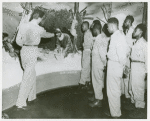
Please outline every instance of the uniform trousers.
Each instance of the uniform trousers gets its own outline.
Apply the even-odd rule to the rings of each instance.
[[[113,61],[109,60],[108,61],[107,77],[107,93],[109,105],[110,111],[111,116],[114,117],[120,117],[121,115],[121,104],[120,100],[121,92],[121,81],[123,73],[123,66],[118,62]]]
[[[23,46],[21,50],[21,61],[24,71],[23,78],[22,76],[22,81],[21,83],[19,92],[18,97],[16,104],[16,106],[20,107],[25,106],[27,106],[26,101],[28,97],[28,101],[31,101],[36,99],[36,76],[35,65],[37,61],[38,49],[37,47],[27,46]]]
[[[104,87],[104,76],[103,67],[104,67],[101,61],[99,56],[96,55],[95,56],[93,52],[92,57],[92,82],[94,90],[95,96],[96,99],[101,100],[103,99],[103,94],[102,90]]]
[[[144,63],[132,62],[131,65],[131,74],[132,72],[131,80],[132,90],[133,96],[131,96],[131,99],[134,101],[136,109],[137,108],[145,108],[144,94],[145,92],[145,82],[146,84],[145,79],[145,65]]]
[[[81,77],[79,82],[80,84],[84,84],[84,86],[86,82],[90,82],[91,78],[91,50],[89,49],[90,50],[85,50],[83,51],[82,60],[82,64]]]

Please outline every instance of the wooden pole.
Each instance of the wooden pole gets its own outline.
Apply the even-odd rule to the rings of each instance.
[[[148,6],[147,2],[144,2],[143,15],[142,23],[146,25],[147,27],[147,10]],[[147,35],[147,30],[145,34],[145,38],[148,42]]]
[[[79,13],[79,2],[75,2],[74,11],[75,15],[78,11]]]

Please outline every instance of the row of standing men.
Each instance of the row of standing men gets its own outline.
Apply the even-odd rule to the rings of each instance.
[[[115,18],[110,18],[106,27],[101,28],[100,22],[93,25],[92,32],[89,30],[89,22],[83,22],[82,27],[84,34],[84,42],[83,44],[84,48],[83,52],[82,65],[81,78],[79,84],[79,89],[85,85],[86,85],[86,82],[90,82],[90,75],[91,69],[92,71],[92,81],[96,100],[98,100],[94,105],[98,102],[100,108],[102,106],[102,102],[103,96],[102,89],[104,86],[104,72],[102,72],[106,70],[106,64],[107,66],[107,93],[109,104],[110,109],[110,113],[112,117],[120,117],[121,115],[120,94],[121,96],[121,82],[127,82],[123,84],[126,88],[126,92],[130,93],[130,97],[133,104],[135,104],[135,107],[141,109],[145,107],[144,96],[144,89],[145,83],[144,79],[147,73],[147,42],[143,37],[147,28],[143,24],[139,24],[135,29],[132,28],[132,24],[134,20],[132,16],[127,16],[125,23],[123,27],[123,32],[118,29],[119,21]],[[20,25],[18,33],[16,39],[17,44],[22,47],[20,52],[21,58],[21,62],[24,70],[24,74],[22,80],[16,104],[16,108],[19,112],[19,110],[27,110],[28,108],[26,101],[28,98],[28,102],[33,102],[36,98],[36,75],[35,66],[37,61],[38,53],[38,46],[42,37],[46,38],[50,38],[55,36],[55,34],[47,32],[38,24],[41,22],[45,12],[39,11],[34,11],[33,18],[27,23]],[[128,70],[131,66],[130,80],[122,81],[123,70]],[[110,39],[106,36],[108,31],[111,35]],[[91,54],[92,55],[92,70],[91,68]],[[92,33],[95,37],[95,42],[93,39]],[[132,41],[131,37],[135,38],[135,41]],[[108,44],[110,42],[108,51],[107,53]],[[107,62],[106,56],[109,60]],[[129,64],[128,66],[127,61]],[[130,84],[130,86],[127,85]]]
[[[108,115],[115,118],[121,117],[122,113],[121,112],[121,102],[120,98],[121,94],[125,94],[126,102],[125,108],[130,110],[135,108],[139,110],[145,108],[144,94],[145,92],[145,79],[147,76],[147,43],[144,37],[146,30],[146,25],[142,24],[137,25],[135,29],[132,25],[134,21],[133,16],[129,15],[125,18],[122,28],[124,29],[119,31],[119,22],[117,18],[113,17],[109,19],[107,24],[105,24],[102,29],[100,21],[97,20],[93,21],[92,27],[89,30],[89,23],[85,20],[82,25],[82,29],[84,32],[84,41],[83,46],[84,48],[82,58],[82,65],[81,78],[79,82],[79,86],[75,94],[81,93],[84,89],[88,89],[92,79],[93,90],[94,88],[94,96],[88,99],[92,101],[92,103],[88,104],[92,107],[102,107],[103,93],[105,74],[106,76],[106,90],[108,98],[109,107],[110,111],[107,110],[106,113]]]

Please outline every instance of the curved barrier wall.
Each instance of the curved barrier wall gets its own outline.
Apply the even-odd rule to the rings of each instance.
[[[53,72],[48,74],[44,74],[39,76],[37,76],[36,85],[37,91],[36,89],[37,93],[38,93],[52,89],[68,86],[73,86],[78,84],[80,77],[80,72],[78,69],[77,71],[73,70],[74,71],[69,71]],[[8,109],[9,108],[13,106],[14,105],[15,105],[19,91],[19,89],[20,83],[16,85],[9,88],[3,90],[2,93],[2,110]]]
[[[68,57],[64,59],[59,58],[59,55],[56,60],[56,57],[55,59],[53,53],[51,53],[47,55],[47,59],[45,59],[42,61],[38,61],[35,68],[37,77],[36,79],[37,93],[39,93],[48,90],[62,87],[69,86],[77,85],[79,81],[80,77],[81,65],[81,55],[76,54],[74,57],[71,57],[71,55],[68,55]],[[17,98],[19,90],[19,88],[22,78],[23,74],[23,70],[22,70],[20,65],[18,61],[17,62],[13,59],[11,58],[7,52],[3,51],[3,61],[2,80],[2,110],[4,110],[11,107],[11,106],[15,105]]]

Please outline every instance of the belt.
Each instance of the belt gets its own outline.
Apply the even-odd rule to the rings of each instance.
[[[112,60],[108,58],[108,61],[118,62],[119,64],[119,61],[113,60]]]
[[[39,46],[37,45],[27,45],[23,44],[23,46]]]
[[[131,62],[140,63],[146,63],[144,62],[135,60],[131,60]]]

